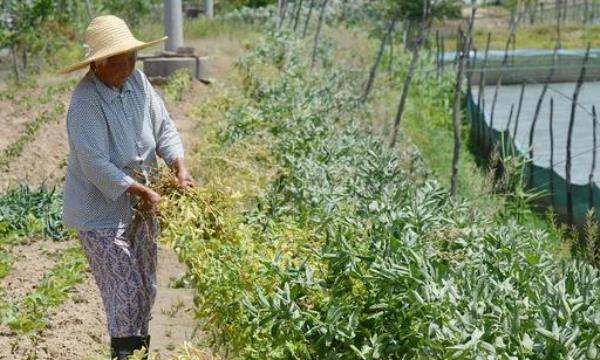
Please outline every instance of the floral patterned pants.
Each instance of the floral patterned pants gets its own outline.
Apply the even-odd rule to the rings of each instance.
[[[157,236],[158,224],[155,218],[151,217],[145,220],[135,221],[127,228],[109,228],[79,231],[78,236],[89,263],[90,268],[100,292],[107,319],[107,327],[110,337],[144,336],[148,334],[148,327],[151,317],[151,311],[156,295]]]

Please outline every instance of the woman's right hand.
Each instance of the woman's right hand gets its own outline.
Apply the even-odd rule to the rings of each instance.
[[[141,196],[140,196],[143,202],[147,204],[151,207],[156,207],[159,203],[161,199],[160,195],[154,191],[149,188],[146,187],[145,191],[143,192]]]
[[[147,187],[139,183],[137,183],[129,186],[127,190],[130,194],[136,195],[141,198],[142,204],[142,208],[150,210],[155,210],[161,199],[160,195],[154,191]]]

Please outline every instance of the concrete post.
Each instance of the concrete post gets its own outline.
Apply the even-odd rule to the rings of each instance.
[[[214,15],[213,4],[213,0],[204,0],[204,8],[205,16],[210,19],[212,19]]]
[[[182,47],[184,44],[183,29],[182,6],[181,0],[164,0],[164,14],[165,34],[168,38],[165,43],[165,50],[175,52],[178,47]]]

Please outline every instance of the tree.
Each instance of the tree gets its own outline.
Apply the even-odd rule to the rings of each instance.
[[[5,47],[10,50],[13,63],[13,71],[17,81],[20,81],[21,75],[21,70],[27,67],[28,52],[33,49],[41,47],[43,43],[41,34],[43,22],[52,14],[53,4],[52,0],[3,0],[0,10],[2,16],[0,19],[0,48]]]

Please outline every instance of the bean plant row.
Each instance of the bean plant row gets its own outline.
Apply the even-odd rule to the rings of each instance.
[[[237,63],[243,79],[245,100],[228,106],[227,125],[217,138],[223,150],[245,142],[266,144],[276,174],[246,208],[240,206],[231,192],[212,188],[186,195],[172,195],[180,210],[165,212],[163,236],[173,243],[190,268],[199,316],[215,344],[227,350],[230,358],[249,359],[597,359],[600,340],[600,287],[597,268],[575,260],[559,260],[553,256],[547,232],[525,228],[507,218],[489,216],[467,201],[454,200],[428,173],[416,151],[388,147],[368,129],[369,107],[360,105],[357,73],[336,68],[310,70],[301,42],[285,34],[268,35]]]

